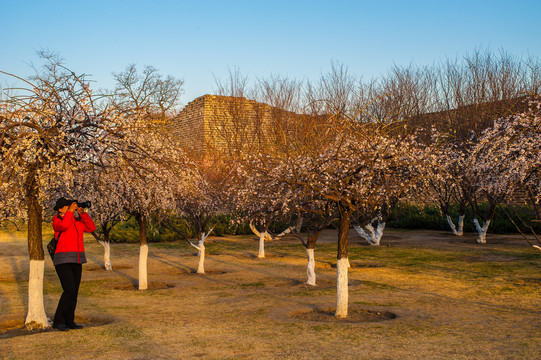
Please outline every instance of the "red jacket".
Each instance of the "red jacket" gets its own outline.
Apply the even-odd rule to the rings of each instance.
[[[63,217],[59,215],[54,216],[52,221],[55,234],[55,236],[58,240],[53,262],[56,265],[67,263],[87,263],[84,251],[83,234],[85,232],[91,232],[95,231],[96,227],[89,215],[85,213],[80,214],[80,219],[75,218],[74,213],[68,210]]]

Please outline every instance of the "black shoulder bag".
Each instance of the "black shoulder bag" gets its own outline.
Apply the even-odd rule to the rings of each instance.
[[[59,232],[58,237],[53,236],[52,240],[47,244],[47,249],[50,255],[52,260],[54,260],[54,256],[59,238],[61,234],[61,232]],[[58,215],[61,220],[63,218]]]
[[[53,236],[52,240],[47,244],[47,249],[50,255],[52,260],[54,260],[54,256],[59,238],[61,233],[59,233],[58,238],[57,238]]]

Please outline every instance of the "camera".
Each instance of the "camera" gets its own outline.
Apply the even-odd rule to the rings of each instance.
[[[90,208],[91,206],[91,201],[82,201],[74,200],[80,208]]]

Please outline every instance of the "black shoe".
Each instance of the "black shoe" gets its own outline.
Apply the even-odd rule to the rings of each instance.
[[[81,329],[84,327],[81,325],[79,325],[75,323],[71,324],[73,325],[68,325],[68,328],[71,329]]]
[[[68,331],[70,328],[64,324],[54,324],[53,322],[53,328],[58,330],[61,331]]]

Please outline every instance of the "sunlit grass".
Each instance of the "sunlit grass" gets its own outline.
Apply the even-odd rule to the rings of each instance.
[[[538,339],[518,334],[526,327],[531,332],[537,318],[541,280],[541,254],[526,246],[460,246],[424,247],[403,242],[395,246],[370,247],[352,243],[349,249],[351,268],[349,272],[350,307],[394,312],[398,319],[382,323],[349,325],[338,323],[305,322],[291,319],[291,312],[333,308],[336,304],[336,243],[320,242],[315,248],[317,287],[306,286],[306,253],[300,242],[280,240],[266,242],[266,259],[257,259],[258,240],[253,236],[210,237],[207,242],[206,275],[194,274],[197,263],[197,251],[182,240],[149,244],[149,284],[175,284],[170,288],[165,286],[141,292],[131,285],[136,280],[139,245],[135,243],[110,244],[114,272],[106,272],[102,267],[103,247],[88,235],[84,241],[90,263],[84,266],[78,311],[84,324],[102,316],[112,319],[109,324],[90,327],[65,338],[56,337],[61,346],[49,349],[41,346],[43,339],[38,336],[7,340],[18,354],[26,355],[33,351],[41,358],[83,349],[97,358],[145,358],[147,347],[170,349],[172,354],[188,354],[185,358],[226,358],[230,347],[238,359],[245,351],[257,351],[264,346],[271,355],[274,348],[296,349],[294,357],[301,358],[305,347],[297,346],[299,339],[309,338],[312,358],[325,353],[339,359],[343,352],[333,352],[331,344],[338,344],[344,349],[369,348],[374,358],[406,358],[415,352],[422,358],[436,358],[450,349],[456,349],[448,358],[500,358],[500,346],[507,347],[506,355],[527,358],[541,347]],[[23,319],[28,285],[26,236],[17,233],[0,245],[0,266],[3,271],[0,289],[7,312],[8,320]],[[46,259],[44,291],[48,315],[52,314],[62,290],[50,259]]]

